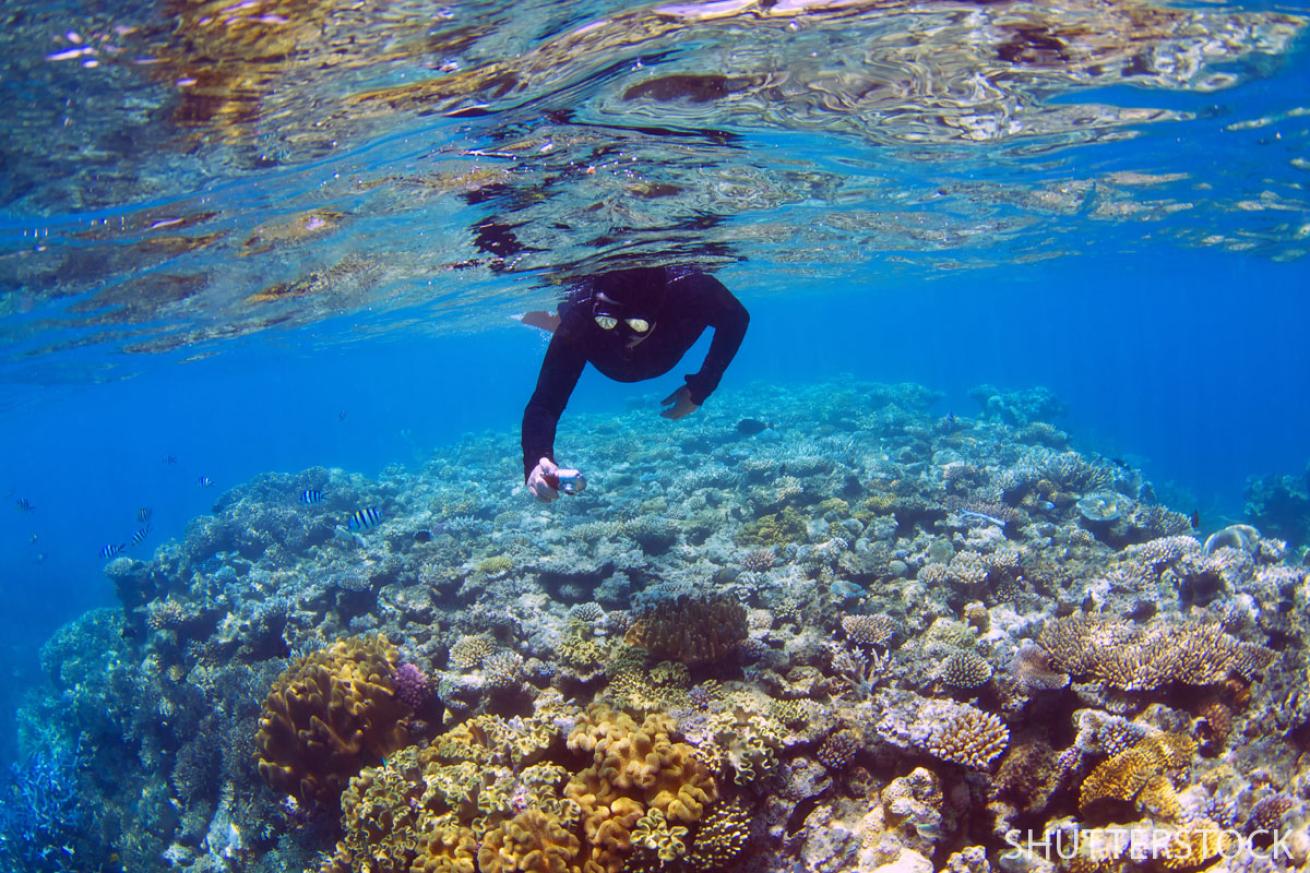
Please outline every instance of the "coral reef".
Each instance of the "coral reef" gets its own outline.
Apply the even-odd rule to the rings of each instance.
[[[327,468],[260,476],[220,497],[214,509],[148,560],[120,557],[105,568],[123,608],[89,613],[51,637],[41,656],[52,689],[24,705],[19,741],[35,764],[5,799],[50,792],[39,821],[5,803],[0,851],[13,869],[62,869],[49,847],[71,845],[81,860],[112,844],[117,869],[239,873],[318,869],[326,873],[833,871],[1050,872],[1049,859],[1012,849],[1006,833],[1100,834],[1146,822],[1183,848],[1202,846],[1215,829],[1288,831],[1304,864],[1305,738],[1310,730],[1310,587],[1294,553],[1256,526],[1233,525],[1203,541],[1157,500],[1138,470],[1075,449],[1077,438],[1049,426],[1057,407],[1047,393],[980,392],[983,416],[937,418],[926,389],[847,382],[727,394],[678,427],[652,435],[639,417],[577,417],[572,442],[592,485],[543,509],[506,485],[505,434],[471,435],[412,472],[389,467],[375,480]],[[1080,856],[1067,869],[1152,873],[1125,855],[1103,868]],[[360,505],[382,508],[378,526],[352,531],[346,520]],[[772,427],[744,436],[736,423],[769,407]],[[58,750],[78,749],[76,767],[50,764]],[[327,496],[313,505],[295,499],[307,487]]]

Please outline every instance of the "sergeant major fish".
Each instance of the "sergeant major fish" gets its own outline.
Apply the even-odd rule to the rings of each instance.
[[[115,544],[111,543],[103,546],[99,552],[101,558],[112,558],[122,553],[126,548],[126,544]]]
[[[381,511],[376,507],[367,507],[359,510],[352,514],[348,521],[348,527],[352,530],[362,530],[370,528],[380,523],[383,517]]]
[[[300,493],[299,501],[307,505],[312,505],[320,503],[324,500],[324,492],[318,489],[308,488]]]

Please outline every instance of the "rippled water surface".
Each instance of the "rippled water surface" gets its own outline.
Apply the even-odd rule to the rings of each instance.
[[[616,262],[748,263],[762,293],[814,281],[911,282],[953,271],[1135,250],[1145,243],[1246,252],[1271,261],[1298,261],[1310,245],[1310,122],[1304,10],[1280,4],[880,0],[635,4],[533,2],[417,3],[266,0],[6,5],[1,58],[8,121],[0,130],[0,326],[7,374],[22,379],[109,377],[133,371],[131,353],[213,354],[230,337],[342,315],[359,315],[354,334],[412,328],[442,332],[484,327],[551,296],[550,284]]]

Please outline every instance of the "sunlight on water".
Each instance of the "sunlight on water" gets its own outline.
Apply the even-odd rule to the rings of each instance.
[[[1229,102],[1227,96],[1279,72],[1305,25],[1299,15],[1226,6],[1172,7],[1146,3],[728,2],[635,6],[540,3],[379,4],[215,1],[97,11],[31,10],[6,31],[6,80],[23,83],[0,141],[6,167],[0,272],[9,363],[101,347],[147,354],[368,310],[444,331],[484,327],[551,294],[530,289],[611,264],[692,260],[711,266],[747,259],[802,277],[851,278],[874,251],[905,276],[1067,256],[1136,225],[1154,238],[1295,260],[1305,254],[1304,108]],[[1229,156],[1215,174],[1197,175],[1197,147],[1179,149],[1174,129]],[[1256,185],[1244,155],[1264,141],[1278,155]]]

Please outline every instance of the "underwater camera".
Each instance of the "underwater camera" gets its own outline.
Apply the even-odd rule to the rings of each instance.
[[[586,487],[586,480],[582,473],[578,471],[570,473],[561,473],[551,477],[546,481],[563,494],[574,495],[581,493]],[[550,479],[555,479],[554,483],[550,483]]]

